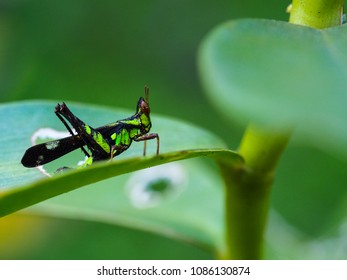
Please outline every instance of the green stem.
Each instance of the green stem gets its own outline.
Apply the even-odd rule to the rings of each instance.
[[[274,170],[279,158],[285,147],[289,138],[289,134],[278,134],[269,132],[258,128],[254,126],[249,126],[244,136],[240,146],[239,151],[246,163],[237,169],[231,167],[225,162],[218,162],[226,185],[226,231],[227,251],[224,257],[230,259],[263,259],[263,236],[266,224],[269,205],[269,199]]]
[[[291,9],[290,14],[289,22],[293,23],[307,26],[319,29],[326,28],[334,26],[341,25],[342,21],[343,8],[344,0],[293,0]]]

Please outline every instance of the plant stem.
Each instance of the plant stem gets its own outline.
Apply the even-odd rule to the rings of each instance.
[[[263,130],[252,125],[247,129],[240,146],[239,151],[246,163],[237,169],[231,169],[226,162],[218,162],[226,184],[226,227],[227,251],[224,257],[230,259],[263,259],[263,236],[267,219],[269,199],[274,170],[279,158],[287,144],[289,137],[288,133],[279,134],[273,133]]]
[[[307,26],[319,29],[340,25],[342,21],[343,8],[344,0],[293,0],[291,9],[290,14],[289,22],[293,23]]]

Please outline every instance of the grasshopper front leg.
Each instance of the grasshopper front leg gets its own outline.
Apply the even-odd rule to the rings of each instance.
[[[138,142],[143,141],[144,141],[144,150],[143,154],[145,157],[146,153],[147,143],[146,145],[147,140],[157,139],[157,144],[156,155],[159,155],[160,139],[158,134],[156,133],[147,133],[149,134],[142,135],[135,138],[134,137],[134,141]]]
[[[111,145],[111,150],[110,159],[112,160],[115,155],[119,154],[128,149],[128,146],[117,145],[113,145],[112,147]]]

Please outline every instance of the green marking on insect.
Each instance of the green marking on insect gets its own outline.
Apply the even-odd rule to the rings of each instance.
[[[90,127],[91,126],[85,125],[85,129],[86,133],[90,135],[92,132],[92,131]]]
[[[130,138],[131,138],[135,137],[138,133],[138,129],[134,128],[136,129],[131,129],[130,132]]]
[[[145,86],[145,98],[141,97],[138,101],[135,114],[130,117],[99,127],[95,129],[86,124],[72,113],[65,103],[59,104],[55,107],[55,113],[62,122],[69,132],[71,136],[51,141],[33,146],[27,149],[23,156],[21,163],[26,167],[36,167],[53,161],[70,152],[79,148],[84,152],[87,157],[86,161],[81,166],[87,166],[96,161],[111,159],[117,156],[129,148],[133,141],[139,142],[144,140],[144,150],[143,155],[146,155],[146,141],[156,139],[157,143],[156,154],[159,155],[159,135],[156,133],[149,133],[152,125],[150,118],[149,95],[149,88]],[[72,127],[76,132],[73,132]],[[72,126],[71,128],[68,123]]]

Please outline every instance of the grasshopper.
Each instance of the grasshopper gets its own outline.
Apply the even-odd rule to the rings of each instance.
[[[36,167],[50,162],[58,158],[79,148],[83,151],[87,158],[82,166],[88,166],[97,161],[111,159],[117,156],[128,149],[133,141],[139,142],[144,141],[144,148],[143,155],[146,156],[146,140],[157,139],[156,155],[159,155],[159,135],[156,133],[149,133],[152,125],[150,118],[149,93],[149,88],[145,86],[145,98],[141,97],[138,101],[135,114],[130,117],[96,128],[95,129],[85,123],[73,114],[65,103],[59,104],[55,107],[55,113],[60,120],[72,136],[47,142],[33,146],[27,149],[23,156],[21,163],[26,167]],[[71,129],[67,122],[70,123],[75,132]]]

